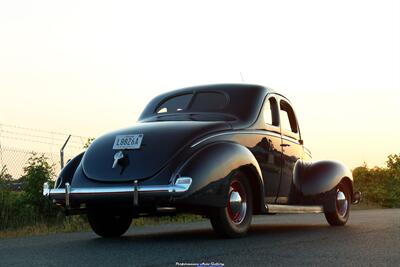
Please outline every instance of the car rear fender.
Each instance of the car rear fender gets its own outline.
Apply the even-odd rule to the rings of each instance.
[[[253,180],[248,182],[252,185],[254,195],[259,193],[254,199],[262,201],[264,194],[264,189],[262,175],[259,165],[253,154],[245,147],[239,144],[230,142],[220,142],[207,145],[195,153],[183,164],[178,169],[176,173],[176,177],[182,176],[187,177],[191,177],[193,181],[191,187],[187,193],[176,201],[191,205],[218,207],[225,207],[228,200],[229,180],[233,172],[245,169],[246,177]],[[264,207],[263,203],[259,204]]]
[[[66,182],[71,183],[76,170],[81,162],[84,152],[81,153],[70,160],[68,162],[65,166],[61,171],[56,181],[55,188],[64,188]]]

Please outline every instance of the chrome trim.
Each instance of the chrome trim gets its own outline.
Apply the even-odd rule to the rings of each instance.
[[[296,139],[292,137],[282,135],[282,139],[287,141],[290,142],[300,145],[299,141]]]
[[[135,199],[135,194],[142,193],[165,194],[169,195],[174,194],[180,194],[186,192],[190,187],[192,182],[192,178],[188,177],[180,177],[176,179],[175,184],[163,185],[151,185],[147,186],[145,185],[141,186],[136,183],[131,186],[123,186],[88,188],[72,188],[67,182],[65,188],[60,188],[50,189],[48,183],[44,183],[43,188],[43,195],[50,198],[65,199],[66,204],[70,202],[70,198],[74,196],[91,195],[95,196],[118,194],[128,194],[132,193]]]
[[[124,158],[124,155],[122,151],[119,151],[115,153],[114,156],[114,161],[112,166],[113,170],[117,165],[120,160]]]
[[[269,130],[264,131],[260,130],[250,130],[246,131],[236,131],[224,132],[211,135],[204,138],[191,145],[191,149],[198,145],[206,141],[215,137],[224,136],[222,135],[242,134],[257,134],[275,137],[277,137],[290,142],[300,145],[300,144],[299,140],[295,139],[295,138],[283,135],[268,131]],[[311,157],[311,153],[310,150],[306,147],[305,148],[309,153]]]
[[[253,131],[238,131],[224,132],[211,135],[202,139],[191,145],[191,148],[193,148],[198,145],[212,138],[225,135],[240,134],[259,134],[281,138],[283,137],[279,134],[267,131],[255,130]]]
[[[71,187],[69,183],[65,183],[65,204],[66,208],[69,208],[70,206],[70,201]]]
[[[267,204],[267,209],[269,213],[318,213],[322,213],[323,211],[323,207],[321,206],[309,206],[289,205],[281,205],[271,204]]]
[[[138,180],[135,180],[134,183],[133,199],[133,204],[134,206],[138,206]]]

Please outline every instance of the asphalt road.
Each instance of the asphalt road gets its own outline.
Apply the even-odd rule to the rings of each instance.
[[[400,266],[400,209],[353,211],[349,223],[344,227],[329,227],[322,214],[259,216],[254,218],[248,237],[232,240],[220,239],[215,236],[208,221],[185,224],[176,224],[140,227],[132,229],[122,238],[109,240],[99,238],[91,232],[49,235],[32,237],[0,239],[0,266],[178,266],[177,263],[222,263],[226,266],[262,266],[333,265],[371,265]]]

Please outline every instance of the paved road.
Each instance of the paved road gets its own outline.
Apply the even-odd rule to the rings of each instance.
[[[175,262],[188,263],[223,263],[227,266],[308,265],[373,265],[400,266],[400,209],[382,210],[354,211],[346,227],[328,227],[323,214],[258,216],[254,219],[249,235],[245,238],[230,240],[217,238],[213,233],[208,221],[195,223],[142,227],[133,229],[122,238],[109,240],[99,238],[90,232],[65,234],[20,238],[0,239],[0,266],[177,266]]]

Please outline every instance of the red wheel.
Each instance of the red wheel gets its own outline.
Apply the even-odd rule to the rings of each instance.
[[[230,181],[227,202],[227,206],[222,208],[216,208],[211,211],[210,216],[210,220],[214,230],[219,234],[225,237],[231,237],[229,238],[245,236],[250,226],[252,217],[252,199],[251,188],[246,176],[242,172],[237,172],[232,177]]]
[[[236,180],[235,180],[230,183],[229,196],[229,198],[227,208],[228,213],[229,217],[234,224],[240,224],[244,219],[246,214],[247,208],[247,201],[246,192],[242,184]]]

